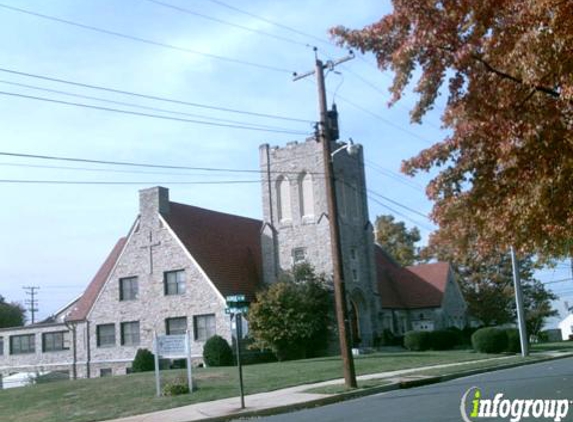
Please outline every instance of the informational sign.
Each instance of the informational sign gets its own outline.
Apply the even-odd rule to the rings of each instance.
[[[184,335],[163,335],[159,336],[154,332],[154,349],[155,371],[156,393],[159,398],[161,395],[161,384],[159,364],[159,358],[186,358],[187,364],[187,374],[189,391],[192,392],[193,388],[191,361],[190,334],[188,330]]]
[[[166,358],[184,358],[188,356],[187,349],[187,335],[162,335],[157,337],[157,349],[156,353],[161,357]]]

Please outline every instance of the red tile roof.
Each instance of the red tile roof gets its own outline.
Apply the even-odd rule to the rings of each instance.
[[[125,236],[118,241],[90,283],[87,288],[74,307],[66,319],[68,321],[76,321],[85,320],[100,292],[108,278],[124,247],[126,242]]]
[[[375,257],[379,292],[383,308],[390,309],[414,309],[440,307],[441,305],[449,274],[449,264],[444,262],[426,264],[404,268],[394,261],[380,246],[375,245]]]
[[[245,294],[249,299],[253,300],[256,291],[262,281],[262,255],[260,238],[261,234],[262,222],[258,220],[209,210],[187,205],[171,202],[169,215],[163,215],[166,221],[190,253],[223,296],[239,294]]]

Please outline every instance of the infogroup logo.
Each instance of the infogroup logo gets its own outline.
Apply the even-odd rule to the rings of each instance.
[[[505,399],[503,393],[498,393],[494,394],[493,399],[487,399],[482,396],[482,391],[477,387],[471,387],[462,396],[460,408],[461,415],[464,422],[475,422],[482,418],[498,418],[507,419],[511,422],[519,422],[523,419],[530,418],[536,419],[551,420],[555,422],[560,422],[566,417],[573,402],[566,399]]]

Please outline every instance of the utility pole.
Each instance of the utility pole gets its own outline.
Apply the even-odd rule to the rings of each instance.
[[[355,55],[351,54],[334,62],[330,61],[325,64],[315,56],[315,70],[300,75],[294,74],[293,80],[296,81],[311,75],[315,73],[317,82],[320,117],[317,141],[322,143],[325,174],[326,190],[331,240],[331,248],[333,267],[333,277],[336,313],[341,353],[343,361],[345,384],[347,388],[357,388],[356,376],[349,335],[348,312],[347,308],[342,255],[338,214],[338,208],[334,178],[333,160],[331,153],[331,126],[328,114],[324,74],[324,68],[332,69],[337,65],[352,59]]]
[[[28,306],[27,310],[31,313],[31,324],[35,324],[35,313],[38,312],[38,302],[36,298],[36,292],[40,288],[36,286],[25,286],[23,288],[26,294],[30,296],[30,299],[26,299],[24,303]]]
[[[511,255],[513,274],[514,286],[519,330],[522,356],[525,357],[529,355],[528,340],[527,332],[525,322],[525,317],[523,299],[519,271],[519,267],[514,248],[512,246],[510,251]]]

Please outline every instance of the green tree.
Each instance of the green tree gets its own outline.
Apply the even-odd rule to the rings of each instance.
[[[548,318],[558,315],[558,311],[552,308],[552,301],[559,299],[553,292],[547,290],[543,284],[537,280],[533,280],[523,286],[524,307],[526,310],[526,323],[528,335],[538,335],[542,330]]]
[[[0,328],[23,326],[25,322],[25,309],[18,303],[13,302],[11,303],[6,302],[4,297],[0,294]]]
[[[380,69],[394,72],[391,105],[399,100],[414,78],[418,78],[413,90],[420,98],[410,114],[413,122],[419,122],[441,94],[448,94],[441,122],[448,131],[444,138],[404,163],[403,170],[409,174],[439,169],[426,191],[434,203],[432,216],[440,228],[434,238],[452,242],[462,255],[471,249],[486,254],[499,248],[505,251],[512,245],[522,253],[532,253],[546,257],[570,255],[573,250],[573,148],[573,2],[565,0],[492,0],[471,1],[417,0],[393,0],[393,12],[361,30],[338,27],[331,30],[340,43],[374,54]]]
[[[332,305],[330,294],[325,282],[324,277],[316,275],[311,266],[305,263],[297,266],[291,271],[284,273],[280,280],[257,294],[256,300],[251,306],[248,313],[249,328],[250,334],[254,341],[251,347],[263,349],[271,349],[279,360],[308,357],[316,355],[325,349],[327,345],[330,325],[330,313]]]
[[[398,221],[391,215],[382,215],[377,217],[375,223],[376,241],[399,263],[403,266],[407,266],[412,265],[419,261],[419,249],[415,244],[421,240],[420,232],[417,228],[407,229],[404,222]]]

